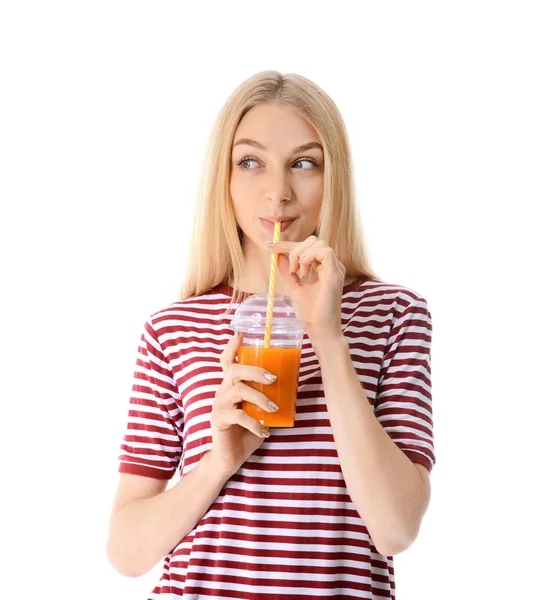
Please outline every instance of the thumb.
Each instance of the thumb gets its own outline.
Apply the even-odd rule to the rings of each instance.
[[[289,272],[289,258],[281,253],[278,257],[278,269],[289,290],[296,288],[299,284],[299,279],[296,272],[291,274]]]

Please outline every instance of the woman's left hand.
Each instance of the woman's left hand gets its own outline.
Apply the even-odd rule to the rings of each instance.
[[[346,269],[336,256],[333,249],[313,235],[302,242],[280,242],[273,248],[265,247],[269,252],[278,254],[278,270],[287,288],[287,294],[292,298],[299,317],[303,322],[307,333],[312,342],[343,335],[341,327],[341,305]],[[309,282],[302,282],[297,273],[300,268],[301,278],[307,277],[313,268],[317,276],[309,278]]]

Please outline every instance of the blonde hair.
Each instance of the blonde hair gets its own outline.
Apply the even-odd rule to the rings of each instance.
[[[218,115],[209,139],[202,171],[197,205],[194,216],[187,272],[180,291],[181,300],[199,295],[226,281],[231,281],[234,291],[230,306],[240,300],[237,286],[244,263],[242,232],[237,225],[230,196],[231,154],[234,135],[243,116],[254,106],[266,103],[276,103],[293,109],[316,130],[324,150],[324,193],[319,220],[315,234],[333,248],[339,261],[346,267],[346,277],[368,277],[374,280],[380,280],[373,271],[366,256],[364,234],[355,201],[348,137],[342,117],[332,99],[315,83],[297,74],[282,74],[276,71],[268,70],[256,74],[246,80],[231,94]]]

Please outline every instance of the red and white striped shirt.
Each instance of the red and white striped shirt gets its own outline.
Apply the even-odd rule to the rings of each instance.
[[[272,434],[227,483],[196,527],[165,557],[162,576],[149,599],[267,599],[334,598],[395,599],[393,558],[378,553],[350,497],[340,467],[326,405],[320,367],[308,337],[304,335],[297,401],[295,428],[271,429]],[[154,314],[145,324],[138,352],[127,427],[120,454],[120,472],[170,480],[178,467],[181,477],[195,467],[212,443],[210,416],[213,399],[224,377],[219,358],[233,332],[230,326],[232,314],[222,317],[232,297],[232,288],[222,284],[202,295],[177,302]],[[425,299],[408,288],[361,278],[344,287],[342,301],[342,328],[349,343],[353,365],[378,420],[397,445],[411,460],[432,469],[434,462],[430,370],[431,316]]]

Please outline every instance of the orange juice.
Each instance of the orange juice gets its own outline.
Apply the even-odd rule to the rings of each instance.
[[[242,381],[247,385],[261,392],[279,406],[279,410],[273,413],[265,411],[252,403],[243,401],[242,408],[251,416],[267,427],[293,427],[295,418],[301,352],[301,348],[283,348],[275,347],[265,348],[254,346],[241,346],[238,350],[238,363],[260,367],[277,376],[276,382],[269,384],[264,384],[251,381]]]

